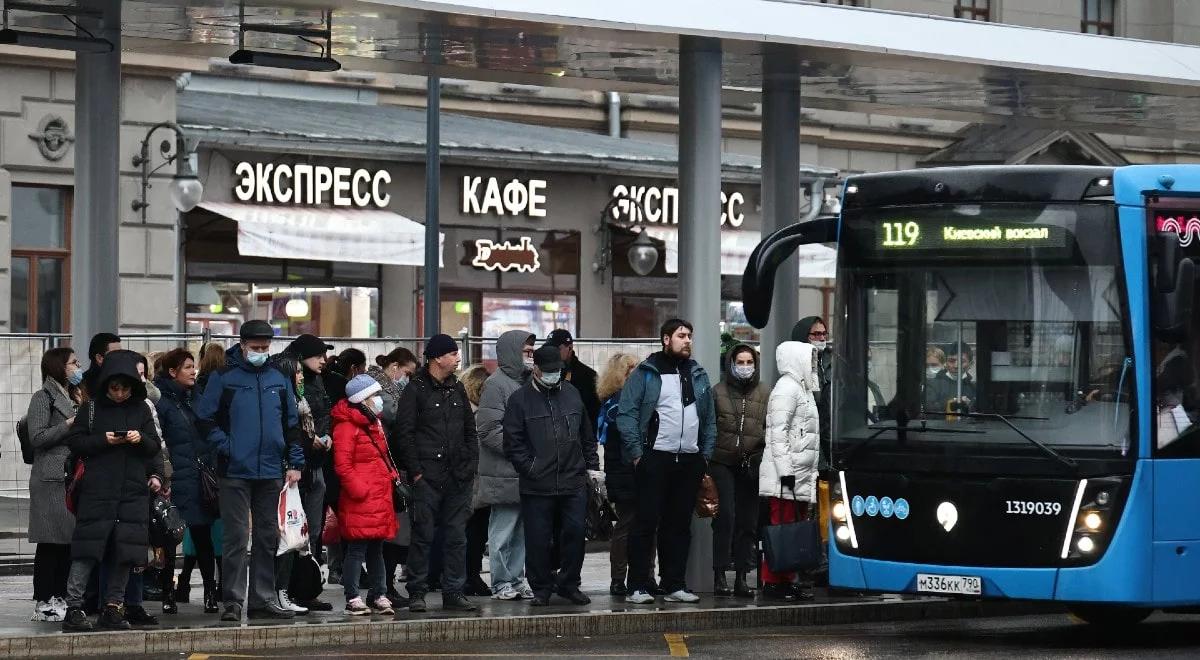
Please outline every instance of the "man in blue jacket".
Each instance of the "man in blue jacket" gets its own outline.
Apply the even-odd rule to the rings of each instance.
[[[663,324],[660,334],[663,350],[653,354],[630,375],[621,393],[616,422],[623,441],[623,456],[627,464],[634,464],[637,493],[635,527],[629,538],[629,603],[654,603],[650,570],[655,535],[660,558],[661,585],[667,602],[695,603],[700,599],[686,588],[685,575],[691,536],[691,522],[698,488],[716,444],[716,415],[710,382],[704,369],[692,359],[692,324],[676,318]]]
[[[240,622],[246,596],[247,569],[250,573],[249,618],[288,619],[295,614],[278,603],[275,586],[274,562],[279,539],[277,505],[284,478],[289,485],[299,482],[304,464],[304,451],[299,437],[298,412],[290,381],[267,363],[274,331],[266,321],[253,320],[242,325],[239,344],[226,352],[227,367],[212,374],[195,411],[216,454],[220,486],[220,511],[224,526],[222,565],[224,610],[221,621]],[[247,567],[251,518],[253,522],[253,555]]]

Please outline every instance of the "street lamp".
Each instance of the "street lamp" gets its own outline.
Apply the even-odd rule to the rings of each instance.
[[[141,197],[132,202],[133,211],[140,213],[142,221],[146,221],[146,210],[149,205],[147,197],[151,175],[172,162],[176,162],[176,173],[170,185],[170,195],[175,208],[182,213],[190,211],[199,204],[203,193],[203,186],[197,177],[190,160],[192,152],[188,147],[184,134],[178,125],[172,122],[161,122],[151,127],[141,142],[140,151],[132,160],[133,166],[140,168]],[[167,128],[175,133],[174,149],[170,140],[163,140],[158,147],[165,161],[157,167],[150,169],[150,140],[154,133],[161,128]]]
[[[599,223],[594,231],[600,235],[600,242],[595,260],[592,265],[593,272],[599,274],[602,284],[604,280],[604,272],[613,267],[613,229],[618,228],[633,231],[633,223],[620,223],[613,221],[612,216],[616,214],[618,205],[629,199],[625,197],[613,197],[602,210]],[[639,276],[646,276],[655,269],[659,259],[659,251],[643,227],[627,251],[627,260],[631,269]]]

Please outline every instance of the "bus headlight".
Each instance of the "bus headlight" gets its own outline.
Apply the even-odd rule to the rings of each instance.
[[[1087,536],[1083,536],[1078,539],[1076,546],[1081,553],[1089,554],[1095,550],[1095,544],[1091,537]]]
[[[1083,518],[1084,527],[1093,532],[1097,531],[1101,528],[1103,521],[1099,513],[1094,511],[1090,511],[1085,514]]]
[[[851,536],[851,533],[848,527],[844,525],[839,525],[836,530],[835,534],[837,539],[842,542],[846,542],[850,540]]]
[[[846,520],[847,512],[847,508],[844,502],[839,500],[834,503],[832,507],[832,515],[835,520],[839,522],[843,522]]]

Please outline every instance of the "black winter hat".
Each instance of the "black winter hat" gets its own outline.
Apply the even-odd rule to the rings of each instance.
[[[552,373],[561,371],[563,367],[563,362],[558,347],[550,344],[546,344],[539,348],[534,353],[534,364],[544,373]]]
[[[430,338],[426,344],[424,350],[424,356],[429,360],[433,360],[441,357],[447,354],[459,351],[460,347],[454,339],[445,334],[439,334]]]
[[[242,325],[240,331],[240,337],[243,340],[256,339],[273,339],[275,335],[274,330],[268,322],[261,320],[251,320]]]
[[[325,355],[329,351],[334,349],[334,347],[312,334],[301,334],[287,347],[287,352],[292,353],[298,360],[304,360],[313,357]]]
[[[547,338],[546,345],[556,346],[571,345],[573,344],[573,339],[571,333],[565,329],[559,328],[552,331]]]

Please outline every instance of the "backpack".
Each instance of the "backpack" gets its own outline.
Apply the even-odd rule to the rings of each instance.
[[[599,412],[597,426],[597,441],[602,446],[606,445],[608,429],[614,423],[619,405],[619,394],[611,397],[602,404]]]
[[[32,446],[31,439],[29,431],[27,415],[23,415],[16,423],[16,434],[18,438],[20,446],[23,462],[28,465],[33,465],[35,456],[35,452]],[[39,392],[45,392],[45,390],[39,390]]]

